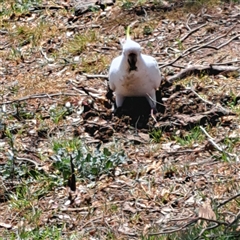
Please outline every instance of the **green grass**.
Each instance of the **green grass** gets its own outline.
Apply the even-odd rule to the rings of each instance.
[[[183,133],[178,135],[173,136],[174,140],[182,146],[191,146],[197,143],[200,143],[205,140],[205,135],[204,135],[198,125],[192,129],[190,131],[186,132],[183,131]]]
[[[92,43],[96,41],[99,41],[99,37],[96,31],[92,30],[90,30],[83,34],[84,33],[82,33],[75,35],[73,39],[68,42],[66,46],[67,50],[67,52],[72,54],[73,55],[77,55],[81,54],[84,50],[86,50],[88,46]]]
[[[161,141],[162,135],[162,130],[160,129],[155,129],[157,128],[153,129],[150,133],[151,134],[149,134],[152,139],[154,143],[159,143]]]
[[[8,1],[6,0],[2,0],[0,3],[2,3],[2,9],[0,13],[0,16],[10,16],[13,14],[19,14],[28,13],[30,8],[31,7],[36,6],[41,4],[43,2],[40,0],[24,0],[20,1],[12,0]]]

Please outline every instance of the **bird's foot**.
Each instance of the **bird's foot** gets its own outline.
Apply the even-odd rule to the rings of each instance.
[[[157,112],[156,108],[152,108],[151,111],[151,113],[150,114],[154,121],[157,123],[157,121],[155,117],[155,115]]]

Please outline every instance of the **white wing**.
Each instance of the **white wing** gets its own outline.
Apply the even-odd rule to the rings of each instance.
[[[153,86],[155,89],[159,88],[161,81],[161,74],[159,69],[158,64],[155,58],[151,57],[152,56],[142,54],[142,56],[148,70],[148,76],[150,76],[150,80],[153,84]]]
[[[122,56],[119,56],[114,59],[113,60],[110,66],[109,73],[109,86],[111,90],[115,91],[116,87],[116,86],[120,80],[121,76],[120,66],[122,58]]]

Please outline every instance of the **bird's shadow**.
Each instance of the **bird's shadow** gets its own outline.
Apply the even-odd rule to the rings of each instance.
[[[109,90],[107,94],[107,98],[114,102],[114,115],[120,118],[124,116],[126,116],[130,117],[131,121],[130,120],[131,125],[133,125],[139,128],[142,128],[147,127],[151,110],[151,108],[148,101],[146,97],[126,97],[124,101],[122,106],[118,108],[116,106],[113,94],[111,90]],[[164,113],[165,111],[165,107],[162,102],[161,93],[160,91],[156,91],[157,104],[156,109],[157,109],[157,113]]]

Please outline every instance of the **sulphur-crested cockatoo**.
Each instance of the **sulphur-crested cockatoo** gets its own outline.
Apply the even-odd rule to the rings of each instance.
[[[153,57],[141,53],[141,48],[139,44],[131,39],[129,33],[130,30],[128,26],[126,39],[122,43],[122,54],[114,59],[113,60],[110,66],[109,73],[109,88],[115,92],[116,100],[116,104],[117,108],[122,106],[125,97],[134,97],[145,96],[147,99],[152,109],[152,110],[156,110],[156,90],[160,85],[161,79],[161,75],[158,66],[157,61]]]

